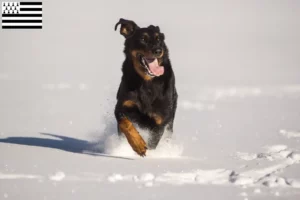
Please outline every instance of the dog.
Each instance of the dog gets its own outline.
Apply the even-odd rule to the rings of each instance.
[[[160,30],[159,26],[150,25],[147,27],[141,28],[133,21],[120,18],[115,25],[115,32],[120,24],[120,34],[125,37],[124,49],[125,59],[122,66],[122,78],[117,93],[117,101],[114,112],[118,127],[118,133],[121,137],[125,135],[129,144],[136,153],[142,157],[146,156],[147,149],[155,149],[162,137],[165,131],[170,132],[169,137],[171,137],[173,132],[173,124],[176,112],[178,95],[175,85],[175,76],[171,64],[169,56],[169,52],[165,42],[165,35]],[[137,130],[134,124],[149,131],[149,138],[146,143]]]

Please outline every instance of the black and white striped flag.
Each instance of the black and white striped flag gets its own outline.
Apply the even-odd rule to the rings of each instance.
[[[42,27],[42,2],[2,2],[2,29],[41,29]]]

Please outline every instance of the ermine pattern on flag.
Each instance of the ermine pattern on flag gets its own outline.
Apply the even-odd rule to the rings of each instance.
[[[42,2],[2,2],[2,28],[5,29],[41,29],[42,27]]]

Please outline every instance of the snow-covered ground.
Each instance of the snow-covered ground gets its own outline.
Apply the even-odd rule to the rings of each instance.
[[[90,1],[85,10],[81,1],[69,3],[57,1],[44,1],[43,30],[0,30],[0,199],[121,199],[228,199],[232,200],[261,199],[300,199],[300,20],[300,3],[295,1],[231,1],[188,1],[168,3],[154,0],[145,8],[147,1],[113,2]],[[156,151],[148,151],[145,158],[138,157],[125,141],[119,141],[116,135],[116,125],[112,110],[116,102],[115,97],[121,74],[120,67],[124,57],[122,53],[123,38],[112,29],[120,17],[132,19],[142,26],[151,23],[159,24],[166,36],[176,77],[179,96],[178,110],[175,120],[173,141],[169,143],[162,142]],[[145,138],[148,134],[141,130]]]

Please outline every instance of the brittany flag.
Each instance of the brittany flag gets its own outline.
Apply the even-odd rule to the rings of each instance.
[[[42,2],[2,2],[2,29],[41,29],[42,27]]]

